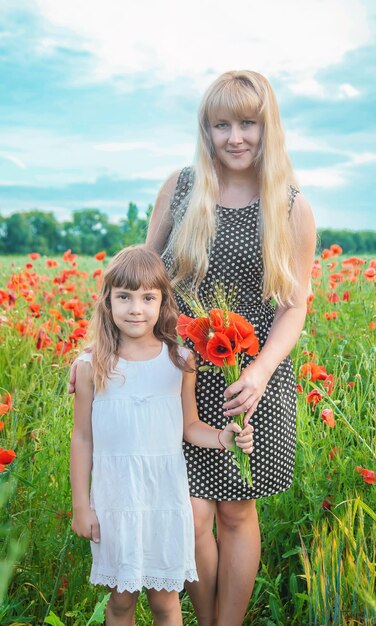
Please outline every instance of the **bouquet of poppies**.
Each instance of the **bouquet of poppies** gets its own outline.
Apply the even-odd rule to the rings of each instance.
[[[242,316],[230,310],[220,289],[216,293],[215,303],[221,307],[207,309],[201,304],[196,296],[181,292],[179,294],[189,306],[195,317],[190,317],[181,313],[178,319],[177,330],[180,337],[184,340],[188,338],[193,342],[194,349],[201,357],[204,362],[209,361],[213,366],[200,366],[201,371],[213,368],[216,372],[222,372],[227,386],[238,380],[240,375],[244,354],[255,356],[259,350],[259,342],[254,330],[254,326]],[[243,481],[252,486],[249,455],[244,453],[236,444],[234,434],[233,461],[238,468]],[[235,422],[244,428],[244,412],[233,418]]]

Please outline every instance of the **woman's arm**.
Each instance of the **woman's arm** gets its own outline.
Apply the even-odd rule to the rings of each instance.
[[[74,406],[74,426],[71,441],[71,479],[73,512],[72,527],[73,531],[79,536],[99,542],[99,525],[95,513],[90,507],[89,494],[93,452],[92,424],[91,419],[94,390],[92,376],[92,369],[90,363],[79,361],[77,365],[76,376],[76,390]]]
[[[238,381],[229,386],[225,392],[224,414],[230,416],[246,411],[246,420],[254,413],[270,378],[275,370],[281,362],[290,352],[298,340],[306,318],[307,299],[316,242],[316,231],[312,211],[307,201],[299,194],[295,200],[290,219],[295,221],[295,229],[297,233],[295,244],[297,263],[297,288],[294,294],[292,306],[286,307],[277,307],[276,314],[267,339],[260,353],[250,366],[244,369]],[[235,394],[236,398],[229,400]]]
[[[216,429],[208,424],[200,420],[198,414],[195,393],[195,379],[196,377],[194,372],[183,372],[182,395],[183,419],[183,436],[185,441],[201,447],[212,448],[232,447],[232,437],[234,432],[238,434],[235,439],[237,444],[244,452],[249,453],[253,451],[253,427],[247,426],[242,430],[238,425],[232,422],[226,426],[225,430]],[[194,370],[195,364],[192,353],[188,359],[189,366]]]
[[[180,172],[176,171],[165,181],[158,194],[150,220],[146,241],[146,245],[153,249],[160,255],[163,251],[172,227],[172,221],[170,211],[170,205],[173,198]]]

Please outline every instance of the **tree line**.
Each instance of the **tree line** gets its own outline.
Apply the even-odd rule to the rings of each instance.
[[[53,213],[34,210],[16,213],[6,216],[0,216],[0,254],[24,254],[34,251],[47,256],[59,254],[70,248],[76,254],[92,255],[101,250],[105,250],[110,257],[126,245],[144,242],[152,209],[151,204],[148,208],[145,216],[140,216],[138,208],[135,203],[129,203],[126,216],[117,223],[110,222],[106,213],[94,208],[87,208],[73,212],[71,219],[59,223]],[[323,229],[318,231],[318,252],[334,243],[341,245],[345,254],[376,254],[376,231],[356,231]]]

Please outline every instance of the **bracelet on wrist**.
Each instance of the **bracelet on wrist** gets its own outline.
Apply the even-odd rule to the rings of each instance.
[[[224,446],[220,438],[220,435],[224,432],[223,429],[222,430],[218,430],[218,440],[220,448],[216,450],[217,454],[219,454],[223,452],[226,448],[225,444]]]

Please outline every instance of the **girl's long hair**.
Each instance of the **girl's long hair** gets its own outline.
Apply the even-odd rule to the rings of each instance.
[[[165,266],[157,254],[143,245],[128,247],[120,251],[109,263],[104,273],[100,291],[89,327],[93,347],[92,360],[95,387],[97,391],[102,391],[106,386],[107,381],[116,366],[120,344],[120,332],[113,320],[110,297],[112,287],[126,289],[131,291],[137,290],[141,287],[145,289],[159,289],[162,293],[162,300],[159,317],[154,329],[154,335],[161,341],[167,344],[171,360],[179,369],[189,369],[178,350],[176,327],[178,312],[170,282]]]
[[[268,81],[260,74],[248,70],[227,72],[219,77],[208,89],[203,98],[199,112],[199,132],[196,152],[195,179],[184,217],[173,231],[171,241],[174,259],[174,285],[191,279],[197,288],[208,270],[208,259],[216,231],[215,207],[219,196],[220,165],[217,161],[211,138],[210,123],[217,112],[223,111],[238,119],[256,115],[262,127],[259,151],[254,163],[260,188],[260,229],[264,270],[263,296],[265,300],[272,297],[280,304],[290,304],[296,281],[296,274],[294,264],[294,236],[295,220],[289,220],[289,185],[298,186],[285,147],[284,134],[275,95]]]

